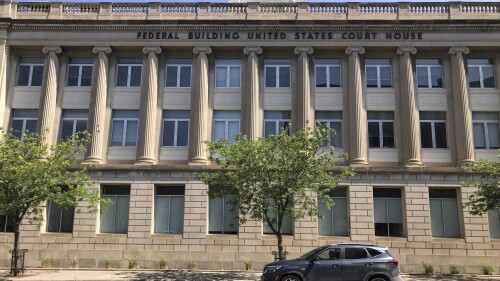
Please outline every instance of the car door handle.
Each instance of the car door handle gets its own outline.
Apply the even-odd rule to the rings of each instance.
[[[364,265],[366,266],[373,266],[373,263],[368,263],[366,264]]]
[[[337,267],[341,265],[339,264],[333,264],[332,267],[336,268]]]

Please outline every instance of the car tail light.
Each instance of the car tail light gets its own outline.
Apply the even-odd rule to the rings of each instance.
[[[390,260],[386,263],[394,264],[396,266],[400,265],[399,264],[398,260]]]

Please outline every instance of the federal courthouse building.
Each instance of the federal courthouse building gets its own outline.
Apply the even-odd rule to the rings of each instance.
[[[427,3],[35,3],[2,1],[0,8],[0,116],[3,128],[43,132],[48,129],[47,142],[54,144],[86,128],[93,136],[82,163],[98,183],[92,186],[113,203],[103,214],[80,213],[48,203],[42,228],[25,223],[21,231],[21,248],[27,248],[27,266],[41,266],[42,260],[50,259],[53,266],[70,266],[71,259],[77,259],[81,267],[103,267],[106,259],[115,267],[127,267],[127,258],[137,259],[141,267],[157,268],[163,256],[173,268],[185,268],[187,260],[194,260],[200,268],[242,269],[244,257],[253,261],[255,269],[274,259],[271,252],[277,249],[275,236],[257,220],[238,225],[224,198],[208,198],[208,186],[194,179],[194,173],[215,168],[208,160],[204,141],[230,137],[241,132],[253,139],[275,133],[289,123],[294,131],[321,122],[338,131],[330,143],[340,152],[348,152],[349,160],[342,165],[354,167],[358,175],[345,181],[331,194],[336,204],[331,210],[319,205],[323,218],[310,217],[286,223],[284,243],[290,259],[326,243],[367,243],[388,246],[406,272],[421,272],[421,262],[432,263],[437,271],[448,272],[449,263],[460,264],[465,272],[480,272],[482,262],[500,269],[500,219],[498,211],[475,217],[460,206],[475,189],[461,186],[463,181],[480,178],[463,172],[462,166],[482,158],[497,160],[500,136],[500,4],[471,2]],[[0,225],[0,260],[7,267],[13,239],[9,219],[2,215]]]

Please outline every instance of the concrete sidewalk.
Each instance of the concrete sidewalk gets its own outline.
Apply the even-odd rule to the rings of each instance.
[[[12,281],[16,280],[25,281],[68,281],[72,280],[85,281],[106,281],[110,280],[131,281],[182,281],[186,280],[199,281],[260,281],[261,271],[195,271],[191,272],[184,270],[167,270],[163,271],[149,270],[119,270],[69,269],[60,270],[56,269],[29,269],[22,276],[14,278],[7,276],[8,271],[0,271],[0,280],[5,281]],[[500,281],[500,276],[468,275],[402,275],[404,281],[430,281],[434,280],[441,281]]]

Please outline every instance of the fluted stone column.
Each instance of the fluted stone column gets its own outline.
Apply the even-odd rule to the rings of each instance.
[[[417,52],[416,48],[412,47],[401,47],[397,49],[397,54],[401,55],[400,62],[401,107],[402,121],[403,126],[401,126],[403,141],[403,152],[404,162],[406,166],[421,166],[421,146],[419,113],[415,93],[415,88],[413,76],[413,72],[411,55]]]
[[[295,125],[292,124],[296,130],[306,129],[308,127],[313,127],[315,124],[308,124],[312,119],[311,96],[310,90],[309,61],[309,55],[313,54],[314,51],[313,48],[305,46],[307,47],[298,47],[294,49],[294,53],[298,56],[297,91],[297,96],[295,109],[297,110],[295,115],[296,119]]]
[[[8,44],[7,46],[6,37],[7,39],[6,33],[0,32],[1,36],[0,51],[0,124],[6,128],[6,121],[8,121],[5,115],[6,108],[7,102],[6,103],[7,97],[7,81],[9,76],[7,72],[8,68],[10,53],[10,49]],[[3,136],[0,134],[0,138]]]
[[[262,136],[262,123],[259,93],[259,66],[258,55],[262,54],[263,51],[261,47],[245,47],[243,51],[247,56],[247,90],[243,95],[243,108],[245,121],[242,123],[245,124],[245,133],[249,139],[256,139]]]
[[[44,78],[40,100],[40,107],[38,128],[38,132],[45,135],[45,143],[49,145],[53,143],[53,137],[56,131],[55,124],[56,101],[57,97],[57,84],[59,68],[59,60],[58,56],[63,50],[58,46],[47,46],[42,49],[43,53],[47,54],[45,61],[45,69]]]
[[[367,129],[367,116],[365,104],[363,96],[363,85],[361,73],[360,58],[359,54],[365,54],[365,49],[362,47],[348,47],[345,51],[349,58],[349,71],[348,75],[349,79],[348,100],[349,105],[350,149],[349,156],[351,165],[367,165],[368,146]]]
[[[209,109],[208,100],[208,60],[207,55],[211,54],[212,50],[210,47],[195,47],[192,52],[196,55],[195,72],[195,76],[193,80],[193,86],[191,96],[191,114],[190,127],[189,150],[189,164],[207,164],[207,155],[205,141],[209,140],[207,117]]]
[[[154,164],[156,161],[155,143],[157,140],[155,136],[155,130],[158,89],[158,56],[163,50],[159,47],[143,47],[143,53],[148,55],[147,60],[147,64],[144,77],[147,77],[142,89],[140,107],[139,139],[139,145],[138,150],[139,156],[137,164]]]
[[[456,138],[457,164],[462,165],[467,163],[474,162],[474,143],[473,138],[472,115],[469,102],[467,79],[465,70],[463,54],[468,54],[470,50],[466,47],[451,47],[448,53],[451,57],[452,87]]]
[[[103,151],[105,143],[104,136],[104,131],[106,127],[105,121],[106,105],[108,82],[107,75],[108,77],[108,55],[112,52],[111,47],[101,46],[99,47],[94,47],[92,52],[97,55],[95,59],[92,81],[91,100],[89,114],[89,123],[88,127],[91,135],[91,141],[88,148],[86,158],[84,162],[86,163],[103,164]]]

